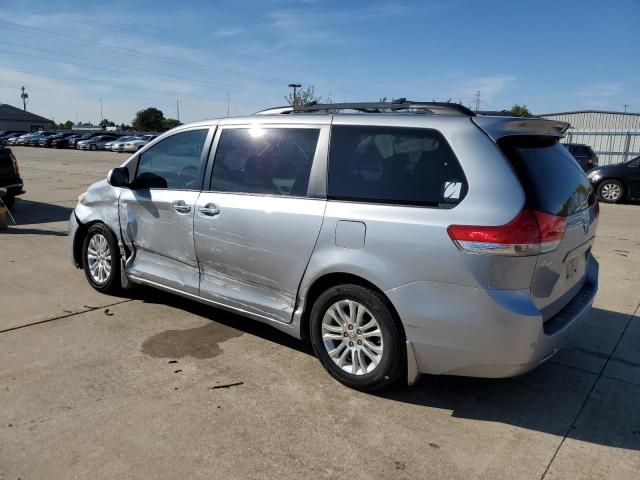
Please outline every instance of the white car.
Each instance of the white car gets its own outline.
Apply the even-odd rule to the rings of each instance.
[[[123,151],[128,152],[136,152],[142,148],[148,143],[157,137],[157,135],[143,135],[138,137],[134,140],[128,141],[124,144]]]
[[[132,141],[141,137],[135,136],[124,136],[112,141],[105,144],[105,149],[117,152],[119,151],[123,151],[124,145],[127,141]]]

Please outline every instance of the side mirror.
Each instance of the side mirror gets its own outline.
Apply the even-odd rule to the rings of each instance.
[[[111,186],[118,187],[129,187],[129,173],[128,168],[124,167],[119,167],[113,169],[109,172],[107,177],[107,181]]]

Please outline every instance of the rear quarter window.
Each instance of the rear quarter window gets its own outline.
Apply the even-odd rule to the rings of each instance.
[[[333,126],[329,156],[328,195],[330,199],[378,203],[427,206],[443,208],[451,208],[461,202],[467,191],[467,182],[460,164],[442,134],[435,130],[416,128],[356,126]]]
[[[552,214],[566,217],[587,208],[595,202],[595,194],[590,182],[579,165],[568,151],[554,137],[526,136],[510,136],[499,140],[498,144],[509,160],[517,174],[526,194],[528,206],[533,209]]]

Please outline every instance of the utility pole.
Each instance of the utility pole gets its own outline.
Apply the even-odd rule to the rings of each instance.
[[[481,97],[481,91],[479,90],[477,90],[474,96],[475,107],[475,111],[478,112],[480,107]]]
[[[176,103],[177,119],[179,122],[180,120],[180,112],[179,105],[179,101],[177,98]]]
[[[101,123],[104,118],[103,115],[103,101],[101,97],[100,100],[100,113]]]
[[[23,111],[26,111],[26,106],[28,95],[25,90],[25,87],[23,86],[22,85],[21,90],[22,92],[20,96],[23,102]]]
[[[230,115],[230,91],[227,91],[227,117],[231,116]]]
[[[629,106],[629,104],[624,104],[624,112],[626,113]]]
[[[297,83],[291,83],[287,85],[289,88],[293,88],[293,106],[295,107],[297,104],[297,88],[301,88],[301,84]]]

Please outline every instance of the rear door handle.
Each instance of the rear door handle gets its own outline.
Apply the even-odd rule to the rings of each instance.
[[[172,210],[177,213],[180,214],[188,214],[191,212],[191,208],[192,208],[190,205],[186,204],[184,200],[179,200],[172,202]]]
[[[219,208],[214,204],[213,203],[209,203],[204,206],[199,208],[199,212],[202,216],[211,217],[218,215],[220,212]]]

